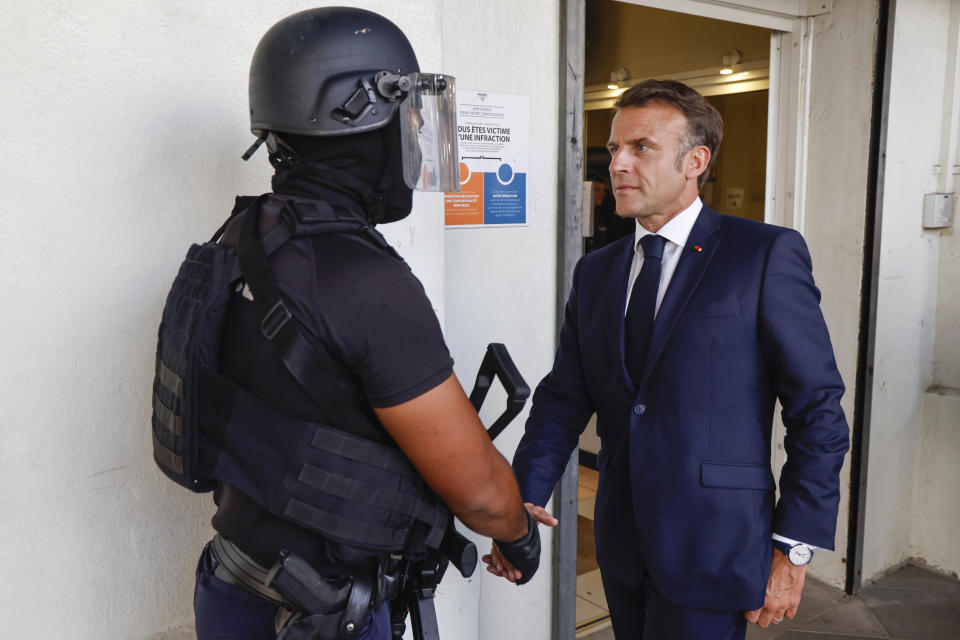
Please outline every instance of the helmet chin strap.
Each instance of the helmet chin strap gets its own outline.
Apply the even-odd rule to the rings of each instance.
[[[268,132],[265,139],[269,154],[269,160],[272,166],[278,171],[285,171],[304,163],[304,162],[296,151],[282,140],[275,132]]]
[[[268,150],[270,163],[276,170],[281,171],[287,170],[303,163],[298,154],[275,133],[270,131],[263,131],[250,147],[243,153],[241,157],[243,161],[248,161],[258,150],[265,142]]]
[[[243,161],[248,161],[252,156],[260,147],[266,140],[270,132],[262,132],[255,141],[244,153],[241,157]]]

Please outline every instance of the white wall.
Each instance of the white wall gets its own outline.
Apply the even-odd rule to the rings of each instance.
[[[957,489],[960,484],[960,390],[955,386],[951,388],[940,387],[924,395],[922,430],[916,451],[917,459],[912,510],[909,517],[911,523],[909,557],[917,559],[923,564],[954,577],[960,575],[960,502],[957,498]]]
[[[6,152],[0,158],[0,185],[5,201],[0,214],[5,249],[0,252],[0,359],[0,569],[0,636],[109,640],[148,637],[161,630],[191,623],[192,573],[198,551],[210,534],[211,497],[190,495],[163,479],[151,460],[148,424],[156,332],[164,296],[189,243],[209,236],[229,210],[234,194],[266,191],[270,174],[263,151],[246,165],[238,157],[253,138],[248,132],[246,84],[249,59],[262,32],[284,15],[325,2],[192,2],[171,0],[136,3],[7,2],[0,28],[0,135]],[[420,277],[446,326],[462,378],[471,377],[485,341],[496,338],[510,342],[522,370],[532,379],[547,368],[552,350],[555,192],[557,19],[555,2],[532,11],[505,0],[479,4],[447,0],[364,0],[353,3],[383,13],[408,33],[424,69],[454,71],[462,87],[533,94],[532,226],[516,230],[443,233],[440,195],[418,195],[414,215],[387,232]],[[547,637],[550,582],[542,577],[524,590],[493,585],[483,590],[449,577],[440,597],[441,623],[445,639],[492,637],[499,627],[478,620],[528,620],[525,637]],[[490,276],[479,275],[479,263],[490,256],[472,245],[507,246]],[[515,432],[502,443],[506,450],[515,446]],[[494,299],[509,288],[507,306]],[[475,307],[464,298],[471,290],[478,298]],[[445,259],[445,243],[455,250]]]
[[[448,228],[445,238],[446,335],[456,363],[456,373],[467,390],[471,388],[488,342],[505,342],[526,382],[533,388],[551,367],[555,348],[557,261],[557,208],[559,45],[559,8],[556,0],[525,2],[498,1],[494,2],[449,2],[443,21],[445,68],[456,76],[459,88],[531,95],[530,131],[529,226],[498,229]],[[479,638],[549,638],[551,600],[550,535],[545,533],[541,569],[532,582],[520,588],[484,572],[478,594],[481,605]],[[524,411],[496,441],[498,447],[510,460],[522,434],[529,403]],[[491,392],[482,414],[487,425],[503,410],[503,395]],[[484,554],[489,550],[489,542],[475,538]]]
[[[960,223],[955,219],[951,228],[938,233],[940,256],[935,342],[933,387],[927,390],[924,401],[924,431],[916,484],[917,497],[911,541],[911,554],[920,557],[932,566],[955,576],[960,574],[960,504],[955,489],[960,486],[960,412]]]
[[[941,242],[950,237],[922,229],[922,194],[937,191],[937,176],[932,169],[938,161],[941,137],[941,120],[951,2],[947,0],[897,2],[894,31],[881,238],[872,419],[870,439],[863,574],[866,581],[914,556],[944,568],[960,570],[957,548],[960,507],[956,499],[956,457],[960,450],[956,398],[948,394],[924,394],[934,381],[935,362],[944,376],[942,384],[959,385],[956,375],[957,277],[954,259],[940,260]]]
[[[955,211],[955,218],[951,228],[935,232],[939,239],[939,277],[937,299],[937,315],[934,362],[934,380],[937,385],[960,389],[960,333],[957,329],[960,325],[960,250],[960,225]]]
[[[955,492],[960,485],[960,466],[956,463],[960,455],[960,327],[960,235],[957,219],[949,229],[925,232],[937,246],[939,252],[932,381],[923,398],[921,440],[918,446],[910,544],[910,555],[921,559],[932,567],[955,576],[960,573],[960,503]],[[960,10],[960,2],[953,2],[954,11]]]

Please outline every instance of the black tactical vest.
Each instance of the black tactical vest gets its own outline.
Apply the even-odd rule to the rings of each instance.
[[[402,552],[417,558],[427,547],[438,548],[451,516],[449,510],[428,487],[398,447],[364,438],[363,417],[338,401],[335,389],[348,373],[323,345],[307,339],[288,310],[267,269],[267,257],[291,238],[330,233],[355,233],[387,252],[393,251],[361,215],[320,201],[269,194],[258,198],[238,198],[232,215],[207,244],[191,246],[167,298],[160,327],[153,394],[153,457],[166,476],[197,493],[212,490],[218,480],[233,486],[271,512],[335,541],[369,549]],[[231,295],[244,282],[250,287],[261,319],[260,332],[273,343],[280,359],[333,424],[307,422],[282,414],[218,372],[221,339]],[[262,211],[283,221],[261,239],[258,229]],[[228,225],[240,227],[237,248],[222,240]]]

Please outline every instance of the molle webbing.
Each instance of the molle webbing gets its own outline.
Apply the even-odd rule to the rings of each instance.
[[[394,551],[404,551],[411,528],[423,527],[426,546],[437,548],[450,518],[450,512],[428,487],[398,448],[374,442],[323,424],[303,421],[281,414],[222,376],[204,371],[201,381],[203,404],[211,403],[210,411],[200,408],[211,437],[221,439],[222,448],[214,472],[217,477],[250,496],[272,512],[333,540],[357,546]]]
[[[170,478],[193,491],[207,491],[213,488],[214,481],[197,475],[197,453],[198,443],[196,430],[188,427],[195,423],[196,408],[188,388],[195,383],[191,375],[196,369],[217,366],[216,354],[207,346],[218,342],[236,269],[234,253],[210,242],[191,246],[168,294],[159,331],[153,395],[152,435],[155,461]]]
[[[366,225],[348,213],[334,211],[324,203],[305,202],[298,208],[285,198],[261,197],[240,197],[231,215],[206,243],[192,245],[180,267],[166,300],[159,330],[152,400],[152,435],[154,459],[163,472],[180,485],[197,492],[211,491],[215,485],[214,477],[204,474],[204,463],[198,459],[200,446],[197,432],[196,377],[199,370],[219,367],[219,348],[230,295],[242,276],[235,248],[218,243],[230,221],[243,211],[257,212],[264,201],[281,210],[281,222],[262,239],[262,250],[266,256],[272,254],[292,237],[325,233],[366,231]]]

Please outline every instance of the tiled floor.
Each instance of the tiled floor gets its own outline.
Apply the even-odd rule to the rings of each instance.
[[[837,590],[818,583],[812,584],[813,589],[805,588],[803,603],[796,619],[784,622],[776,628],[757,629],[748,635],[748,640],[797,640],[886,638],[900,640],[957,640],[960,636],[960,582],[913,566],[907,566],[865,587],[856,597],[846,597]]]
[[[841,591],[814,579],[809,579],[804,589],[803,600],[796,618],[765,629],[753,625],[748,629],[747,640],[867,640],[879,639],[900,640],[960,640],[960,582],[913,566],[907,566],[865,587],[858,596],[847,597]],[[615,640],[608,621],[578,635],[581,640]]]
[[[609,614],[601,582],[600,574],[593,557],[592,530],[585,536],[579,536],[576,617],[578,636],[609,623]],[[589,527],[592,520],[599,472],[580,465],[578,473],[578,527]]]

